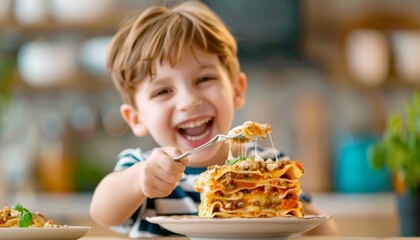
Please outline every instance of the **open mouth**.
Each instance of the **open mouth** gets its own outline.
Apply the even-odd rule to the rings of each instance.
[[[192,142],[199,141],[203,139],[207,136],[208,136],[212,122],[212,118],[204,118],[194,121],[188,122],[179,126],[178,129],[179,133],[189,141]]]

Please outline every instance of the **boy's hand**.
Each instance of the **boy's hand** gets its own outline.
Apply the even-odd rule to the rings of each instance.
[[[184,172],[185,168],[188,163],[188,158],[181,159],[180,161],[174,161],[173,157],[182,153],[178,148],[172,147],[164,147],[156,150],[151,154],[149,158],[145,161],[141,171],[140,184],[142,190],[145,195],[150,198],[165,197],[169,195],[173,191],[177,184],[182,179]]]

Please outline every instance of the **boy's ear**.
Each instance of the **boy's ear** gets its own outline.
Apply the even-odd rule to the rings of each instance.
[[[234,84],[234,105],[235,109],[240,109],[245,103],[245,99],[247,84],[247,79],[245,74],[241,72],[238,77],[238,78]]]
[[[131,105],[129,104],[122,104],[120,108],[120,112],[122,117],[127,124],[128,124],[132,131],[134,135],[140,137],[144,136],[148,134],[148,131],[146,127],[141,121],[138,110]]]

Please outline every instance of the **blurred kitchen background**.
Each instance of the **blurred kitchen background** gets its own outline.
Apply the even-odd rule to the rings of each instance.
[[[381,136],[389,112],[402,112],[401,105],[420,85],[420,2],[413,0],[299,0],[204,0],[207,4],[221,16],[237,38],[242,69],[247,74],[249,83],[246,107],[239,111],[234,124],[248,120],[271,123],[273,132],[272,137],[276,147],[285,151],[291,158],[301,160],[306,170],[302,182],[303,188],[313,195],[315,204],[336,218],[344,235],[394,236],[399,235],[389,172],[373,170],[367,158],[367,147]],[[67,223],[94,225],[89,219],[88,211],[91,194],[99,180],[113,169],[116,156],[123,148],[140,146],[146,150],[156,145],[149,138],[139,139],[134,137],[119,115],[120,100],[105,69],[105,53],[108,42],[123,21],[151,5],[159,3],[174,4],[181,1],[141,0],[0,0],[0,205],[12,205],[16,200],[29,208],[46,212]],[[101,234],[105,231],[98,227],[91,232]]]

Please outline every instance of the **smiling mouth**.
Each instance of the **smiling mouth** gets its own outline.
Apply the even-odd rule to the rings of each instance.
[[[209,134],[211,123],[212,125],[212,119],[210,118],[203,118],[205,119],[201,119],[194,121],[193,121],[180,125],[178,128],[179,133],[189,141],[192,142],[198,141],[203,139]]]

